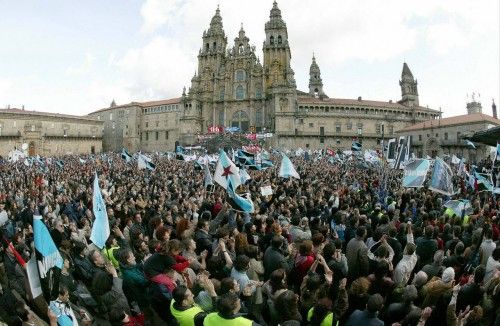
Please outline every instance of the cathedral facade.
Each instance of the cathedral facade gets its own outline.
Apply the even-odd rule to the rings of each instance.
[[[184,88],[180,98],[121,105],[114,105],[94,112],[89,115],[104,121],[104,150],[120,151],[123,146],[130,150],[159,151],[171,151],[176,142],[185,145],[197,143],[199,135],[207,134],[216,127],[232,127],[242,133],[272,133],[273,137],[266,141],[268,145],[284,148],[349,148],[353,139],[363,143],[365,148],[375,148],[383,137],[388,138],[394,137],[396,131],[417,123],[438,118],[442,112],[420,106],[417,82],[408,66],[404,63],[400,81],[401,97],[400,101],[376,101],[361,99],[345,99],[327,96],[323,88],[320,68],[313,55],[309,71],[309,86],[307,91],[298,91],[291,63],[291,45],[288,39],[287,25],[275,0],[270,11],[269,19],[265,24],[265,37],[262,48],[262,63],[259,59],[256,47],[252,45],[242,26],[234,41],[229,43],[223,27],[223,21],[218,7],[207,29],[202,35],[202,45],[198,54],[198,66],[188,89]]]
[[[274,134],[272,144],[279,147],[299,147],[322,148],[326,146],[341,147],[349,147],[353,138],[363,141],[372,147],[380,141],[383,133],[389,137],[397,130],[418,122],[438,118],[441,112],[419,106],[417,83],[405,62],[400,82],[402,97],[398,103],[373,101],[330,98],[324,92],[320,69],[313,55],[309,73],[309,89],[305,92],[298,90],[291,65],[291,52],[286,24],[275,0],[268,20],[265,24],[265,39],[263,43],[263,63],[258,60],[255,47],[251,46],[242,26],[233,43],[229,45],[223,28],[222,17],[218,8],[202,38],[203,45],[198,55],[198,66],[188,91],[184,90],[181,101],[183,109],[179,133],[181,143],[189,144],[196,142],[196,133],[206,133],[211,126],[237,127],[242,133],[267,131]]]

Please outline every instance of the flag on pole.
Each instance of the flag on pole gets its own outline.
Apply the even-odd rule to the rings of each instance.
[[[110,234],[110,231],[107,213],[105,204],[100,190],[98,177],[96,172],[95,176],[93,188],[93,211],[95,218],[93,226],[91,231],[91,235],[90,239],[98,248],[102,249]]]
[[[465,142],[467,145],[468,146],[473,149],[476,149],[476,147],[473,142],[470,142],[472,141],[466,139]]]
[[[451,163],[454,164],[460,164],[461,160],[454,154],[453,154],[451,159]]]
[[[286,178],[293,177],[297,179],[301,179],[290,159],[283,152],[282,154],[282,159],[279,174],[280,177]]]
[[[239,172],[239,168],[232,162],[224,151],[220,149],[219,158],[215,171],[214,176],[214,181],[227,190],[228,179],[231,179],[233,187],[236,189],[241,183]]]
[[[494,194],[500,194],[500,144],[497,144],[495,154],[493,158],[491,173],[491,182]]]
[[[353,141],[351,146],[351,150],[354,151],[361,151],[362,147],[362,144],[358,142],[354,141]]]
[[[204,165],[204,174],[205,172],[204,180],[204,184],[205,188],[214,185],[212,176],[210,171],[209,168],[208,162],[207,161]]]
[[[125,149],[124,147],[122,150],[121,156],[123,160],[124,159],[128,164],[132,159],[132,157]]]
[[[448,211],[448,215],[453,214],[457,216],[461,216],[463,219],[463,216],[473,214],[473,209],[469,200],[462,199],[458,200],[450,200],[445,203],[444,206],[448,208],[449,210],[445,211],[445,215]]]
[[[245,168],[241,168],[239,172],[240,174],[240,175],[241,184],[246,184],[247,181],[251,179],[250,175],[248,173]]]
[[[240,211],[248,213],[254,213],[254,205],[252,201],[249,193],[247,193],[240,195],[236,193],[236,189],[233,185],[233,178],[228,178],[226,192],[227,190],[228,202],[234,210]]]
[[[154,163],[152,163],[152,159],[144,155],[139,153],[137,163],[138,161],[138,169],[148,169],[152,171],[154,171],[156,167]]]
[[[423,159],[417,159],[410,162],[406,165],[404,169],[403,186],[408,188],[413,187],[422,187],[425,181],[430,165],[430,161]]]
[[[4,242],[7,244],[8,250],[12,251],[13,254],[16,259],[17,262],[23,267],[27,264],[19,253],[15,248],[13,244],[4,237]]]
[[[33,228],[35,252],[37,260],[42,289],[44,296],[48,301],[57,298],[59,289],[59,281],[61,270],[63,266],[63,259],[50,234],[40,215],[33,215]]]
[[[386,156],[385,156],[387,160],[393,160],[396,158],[397,154],[396,148],[397,146],[396,139],[394,138],[388,140],[387,145]]]
[[[431,178],[431,184],[429,188],[431,190],[440,193],[444,195],[450,196],[454,194],[454,191],[452,179],[452,171],[450,167],[440,158],[436,158],[434,163],[434,167]]]
[[[490,177],[487,175],[482,173],[474,172],[474,176],[476,181],[475,190],[480,192],[482,191],[486,191],[493,192],[493,185],[490,181]]]

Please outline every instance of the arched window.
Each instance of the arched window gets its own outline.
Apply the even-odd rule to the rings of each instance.
[[[262,90],[260,86],[256,86],[255,94],[255,98],[257,99],[261,99],[262,97]]]
[[[238,85],[236,89],[236,99],[239,100],[243,100],[245,98],[245,94],[244,89],[242,85]]]
[[[244,47],[241,43],[238,48],[239,54],[243,54],[244,52]]]
[[[231,127],[238,127],[241,132],[245,132],[248,131],[249,127],[249,117],[247,113],[243,111],[238,111],[233,114],[231,123]]]
[[[270,36],[270,44],[273,45],[274,45],[274,36]]]
[[[277,40],[278,44],[282,44],[282,39],[281,35],[278,35],[278,36]]]
[[[213,49],[216,50],[216,42],[213,42]]]
[[[241,82],[241,81],[245,81],[246,75],[244,70],[237,70],[235,74],[235,80]]]
[[[224,100],[224,94],[225,96],[224,88],[221,88],[219,94],[219,100],[222,101]]]
[[[206,43],[206,50],[208,53],[209,49],[209,43]]]

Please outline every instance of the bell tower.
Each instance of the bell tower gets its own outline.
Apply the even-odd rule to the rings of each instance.
[[[309,71],[310,76],[309,83],[309,94],[312,96],[319,98],[325,98],[329,97],[324,93],[323,88],[323,84],[322,82],[320,69],[316,61],[314,54],[313,55],[312,62],[310,68],[310,73]]]
[[[265,77],[265,84],[266,92],[268,95],[271,88],[282,86],[291,86],[295,87],[294,73],[290,66],[291,57],[286,24],[282,18],[280,10],[276,1],[274,1],[273,6],[270,12],[270,20],[265,23],[265,31],[266,39],[263,45],[263,49]]]
[[[400,82],[399,83],[401,88],[402,98],[399,103],[408,107],[419,106],[419,101],[418,90],[417,85],[418,85],[417,81],[413,76],[406,62],[405,61],[403,68]]]

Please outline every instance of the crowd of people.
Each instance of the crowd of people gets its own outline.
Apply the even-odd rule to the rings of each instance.
[[[139,170],[134,162],[127,163],[116,154],[107,154],[106,158],[87,159],[83,164],[77,156],[63,156],[64,167],[53,164],[43,167],[3,162],[0,166],[0,213],[9,218],[2,226],[2,251],[0,319],[8,325],[42,325],[44,320],[55,326],[63,315],[72,325],[178,325],[182,326],[275,325],[500,325],[500,199],[487,192],[474,192],[460,176],[453,177],[459,193],[453,197],[471,200],[473,213],[466,217],[458,216],[443,205],[447,198],[424,187],[408,189],[401,186],[402,171],[383,167],[359,165],[355,162],[332,164],[325,159],[309,160],[299,157],[292,159],[301,179],[285,179],[278,176],[279,161],[275,156],[275,166],[262,171],[249,171],[252,179],[241,187],[251,194],[256,211],[251,214],[235,211],[226,199],[226,191],[220,186],[205,188],[203,171],[196,170],[194,163],[154,156],[155,171]],[[25,268],[19,262],[20,257],[26,262],[35,254],[33,244],[33,214],[40,214],[64,260],[56,293],[42,309],[32,297]],[[92,211],[93,181],[96,171],[106,206],[111,233],[104,248],[98,248],[89,240],[94,219]],[[262,196],[260,188],[270,185],[274,193],[269,196]]]

